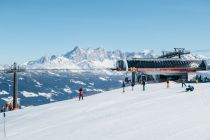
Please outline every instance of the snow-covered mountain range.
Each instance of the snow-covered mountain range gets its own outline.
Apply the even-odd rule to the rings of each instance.
[[[63,55],[53,55],[49,57],[45,56],[40,58],[40,59],[34,61],[30,61],[26,63],[25,64],[27,68],[46,68],[51,69],[49,68],[66,69],[85,69],[106,68],[112,68],[114,67],[117,60],[128,58],[126,59],[137,58],[155,58],[159,56],[152,50],[143,50],[139,52],[123,52],[119,50],[112,51],[108,51],[103,48],[99,48],[93,49],[89,48],[87,49],[83,49],[79,47],[75,47],[74,49],[70,51]],[[196,54],[191,54],[183,56],[183,59],[203,59],[210,60],[208,57]]]
[[[103,48],[99,48],[93,49],[89,48],[87,49],[83,49],[79,47],[75,47],[74,49],[67,53],[63,55],[53,55],[50,57],[42,57],[39,59],[34,61],[30,61],[25,64],[28,68],[55,68],[74,69],[85,69],[104,68],[113,68],[115,65],[116,61],[120,59],[136,57],[141,58],[152,58],[155,56],[153,51],[147,50],[142,50],[144,51],[133,53],[135,52],[129,53],[123,52],[119,50],[113,51],[108,51]]]

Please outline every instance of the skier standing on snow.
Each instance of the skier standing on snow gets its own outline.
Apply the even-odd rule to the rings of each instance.
[[[166,81],[167,85],[167,88],[169,88],[169,80]]]
[[[185,80],[183,78],[181,82],[182,82],[182,89],[184,85],[186,88]]]
[[[82,98],[83,101],[83,95],[84,93],[82,88],[80,88],[79,91],[79,100]]]
[[[1,111],[1,112],[5,112],[4,104],[3,106],[2,104]]]
[[[125,84],[124,80],[122,84],[123,92],[125,92]]]
[[[6,108],[5,112],[9,111],[8,108],[9,108],[9,104],[7,102],[6,104]]]
[[[135,85],[132,81],[131,88],[132,86],[132,90],[133,92],[134,88]]]
[[[12,103],[10,103],[9,106],[10,111],[14,110],[13,109]]]
[[[146,83],[143,79],[142,86],[143,84],[143,91],[145,91],[145,87]]]
[[[196,78],[196,84],[200,83],[199,82],[198,78],[197,80]]]
[[[208,78],[206,76],[204,81],[207,82],[208,82]]]

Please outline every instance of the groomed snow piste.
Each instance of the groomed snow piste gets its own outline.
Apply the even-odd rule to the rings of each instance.
[[[210,83],[193,85],[195,88],[195,92],[184,92],[184,88],[182,89],[180,84],[171,83],[170,88],[166,89],[166,83],[161,83],[159,84],[150,84],[146,85],[146,90],[144,93],[141,86],[136,86],[133,92],[130,87],[126,87],[126,93],[122,93],[121,89],[111,91],[87,97],[85,97],[83,101],[78,101],[78,99],[74,99],[35,107],[29,107],[18,111],[8,112],[6,118],[6,124],[7,138],[4,138],[3,116],[0,113],[0,140],[6,139],[9,140],[210,140]]]

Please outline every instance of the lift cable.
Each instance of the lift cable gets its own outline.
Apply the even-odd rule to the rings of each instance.
[[[195,50],[191,52],[209,52],[210,50],[210,49],[204,49],[202,50]]]

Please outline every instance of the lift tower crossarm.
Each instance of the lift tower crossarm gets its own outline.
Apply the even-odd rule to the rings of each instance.
[[[179,56],[177,57],[181,58],[181,55],[190,54],[190,52],[185,50],[184,48],[174,48],[174,52],[169,52],[163,51],[163,54],[159,57],[157,58],[172,58],[176,56]]]

